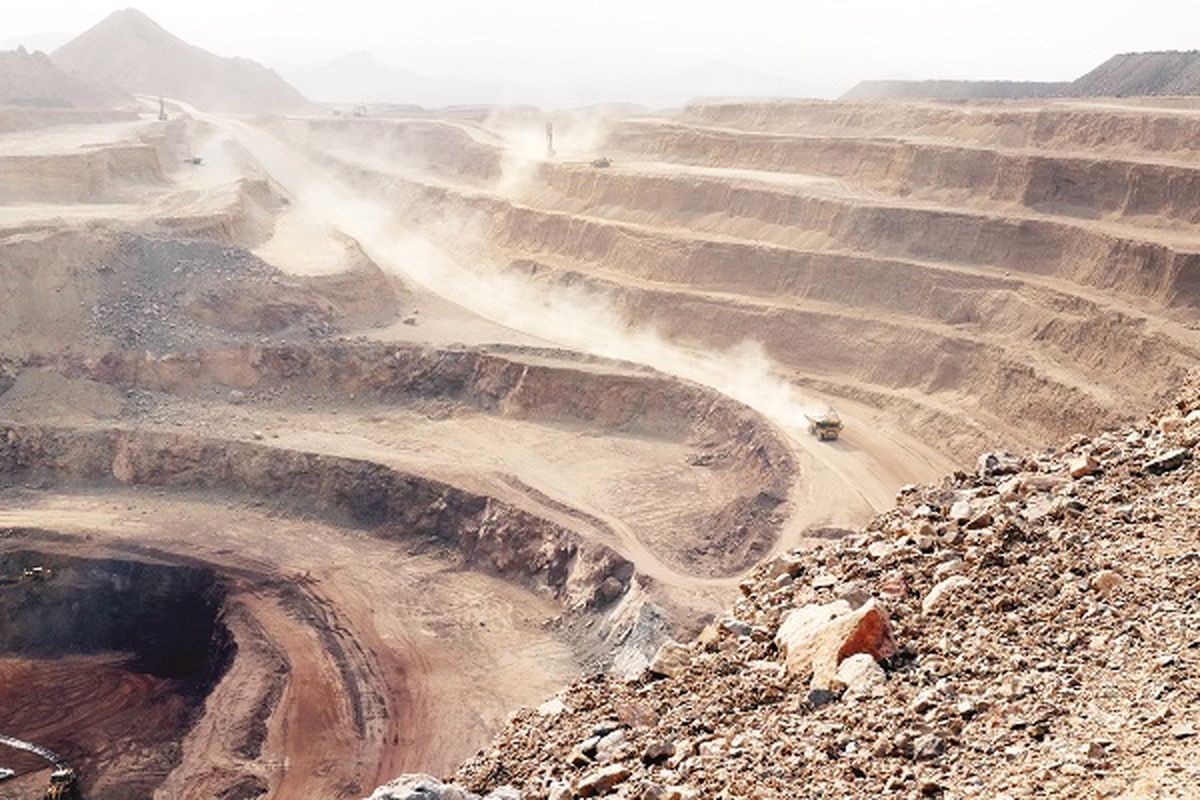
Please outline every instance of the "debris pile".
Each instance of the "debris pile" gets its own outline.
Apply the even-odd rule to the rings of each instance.
[[[1193,797],[1200,782],[1200,471],[1200,383],[1192,382],[1173,407],[1136,427],[1072,441],[1067,447],[1026,457],[996,452],[980,458],[976,473],[957,473],[936,486],[904,488],[895,507],[852,536],[807,552],[789,552],[761,566],[742,585],[743,599],[689,644],[667,643],[645,673],[632,681],[602,674],[577,682],[540,708],[518,712],[490,748],[463,764],[455,779],[464,792],[533,798],[617,797],[656,800],[699,798],[988,797],[992,798]],[[394,793],[382,797],[458,797]]]

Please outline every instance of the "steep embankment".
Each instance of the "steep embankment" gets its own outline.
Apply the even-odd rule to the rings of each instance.
[[[602,677],[577,683],[542,707],[518,714],[495,744],[462,767],[457,780],[480,793],[507,784],[521,797],[811,798],[839,796],[1186,797],[1200,778],[1196,627],[1200,622],[1200,566],[1193,532],[1199,523],[1200,392],[1193,383],[1171,407],[1139,424],[1024,458],[1000,452],[981,458],[976,473],[950,476],[939,485],[905,490],[897,506],[839,544],[782,557],[758,570],[729,614],[688,645],[666,645],[641,680],[628,682]],[[376,792],[375,798],[410,798],[415,779]]]

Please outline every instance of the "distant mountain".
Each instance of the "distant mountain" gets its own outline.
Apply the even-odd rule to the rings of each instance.
[[[280,71],[309,97],[323,102],[400,103],[431,107],[454,105],[498,103],[530,103],[566,106],[623,101],[662,105],[681,104],[696,97],[833,97],[836,93],[833,89],[717,62],[700,65],[678,73],[644,74],[634,85],[619,77],[559,73],[508,83],[497,81],[474,81],[427,76],[412,70],[388,66],[367,52],[350,53],[322,66],[280,66]]]
[[[386,65],[367,52],[354,52],[319,66],[281,66],[281,70],[307,97],[323,102],[372,103],[400,103],[431,107],[483,102],[499,98],[499,88],[487,84],[423,75],[411,70]]]
[[[133,98],[123,92],[95,84],[68,74],[57,67],[44,52],[28,52],[23,47],[16,50],[0,52],[0,105],[51,108],[105,109],[134,104]]]
[[[127,9],[114,13],[52,54],[53,61],[70,74],[139,94],[162,95],[189,103],[205,110],[238,113],[298,111],[309,105],[303,96],[273,71],[251,60],[220,57],[183,41],[137,10]]]
[[[765,97],[788,98],[832,98],[838,93],[834,88],[763,72],[748,69],[724,62],[710,62],[687,69],[668,78],[662,83],[661,90],[671,103],[702,97]]]

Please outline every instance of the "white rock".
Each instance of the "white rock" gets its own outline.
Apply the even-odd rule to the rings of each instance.
[[[412,774],[402,776],[379,788],[370,796],[369,800],[480,800],[479,796],[452,785],[446,784],[431,776],[422,774]]]
[[[553,717],[563,713],[567,710],[567,707],[560,698],[555,697],[548,700],[537,707],[537,713],[544,717]]]
[[[928,614],[934,611],[940,603],[953,593],[970,585],[971,581],[966,577],[959,575],[954,575],[941,581],[932,588],[922,601],[922,613]]]
[[[652,674],[672,678],[677,677],[685,671],[690,663],[691,655],[690,650],[685,646],[672,640],[661,645],[647,670]]]
[[[836,674],[836,681],[845,686],[847,695],[856,695],[867,692],[874,687],[886,683],[886,673],[870,654],[860,653],[847,658],[839,665]]]

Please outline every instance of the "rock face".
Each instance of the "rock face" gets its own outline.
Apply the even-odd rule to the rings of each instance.
[[[588,543],[566,529],[490,498],[369,462],[270,447],[265,445],[132,430],[83,431],[0,423],[0,481],[50,475],[70,482],[115,480],[130,485],[224,490],[267,494],[305,509],[351,521],[383,537],[416,536],[456,548],[468,565],[491,573],[524,580],[555,595],[571,609],[608,606],[623,594],[632,580],[632,564],[609,548]]]
[[[1195,742],[1200,722],[1200,546],[1200,475],[1194,455],[1200,440],[1199,381],[1161,418],[1025,458],[1011,475],[990,467],[904,492],[897,506],[844,540],[809,551],[793,551],[759,567],[741,587],[744,596],[694,643],[670,648],[670,680],[647,673],[639,680],[600,676],[578,682],[559,695],[566,710],[550,719],[532,710],[518,713],[492,747],[464,764],[455,780],[477,793],[495,788],[497,777],[534,797],[574,798],[610,775],[609,796],[630,798],[969,797],[1021,798],[1194,797],[1200,778]],[[1072,479],[1069,463],[1090,456],[1098,462],[1095,473]],[[1148,467],[1166,454],[1174,468],[1157,473]],[[952,506],[965,500],[972,513],[952,514]],[[618,729],[620,733],[602,753],[598,743]],[[987,508],[988,522],[970,526]]]
[[[248,59],[220,57],[189,44],[169,33],[139,11],[127,9],[114,13],[52,54],[53,61],[66,73],[131,93],[157,95],[185,101],[204,110],[237,113],[263,113],[303,110],[309,102],[273,71]]]

